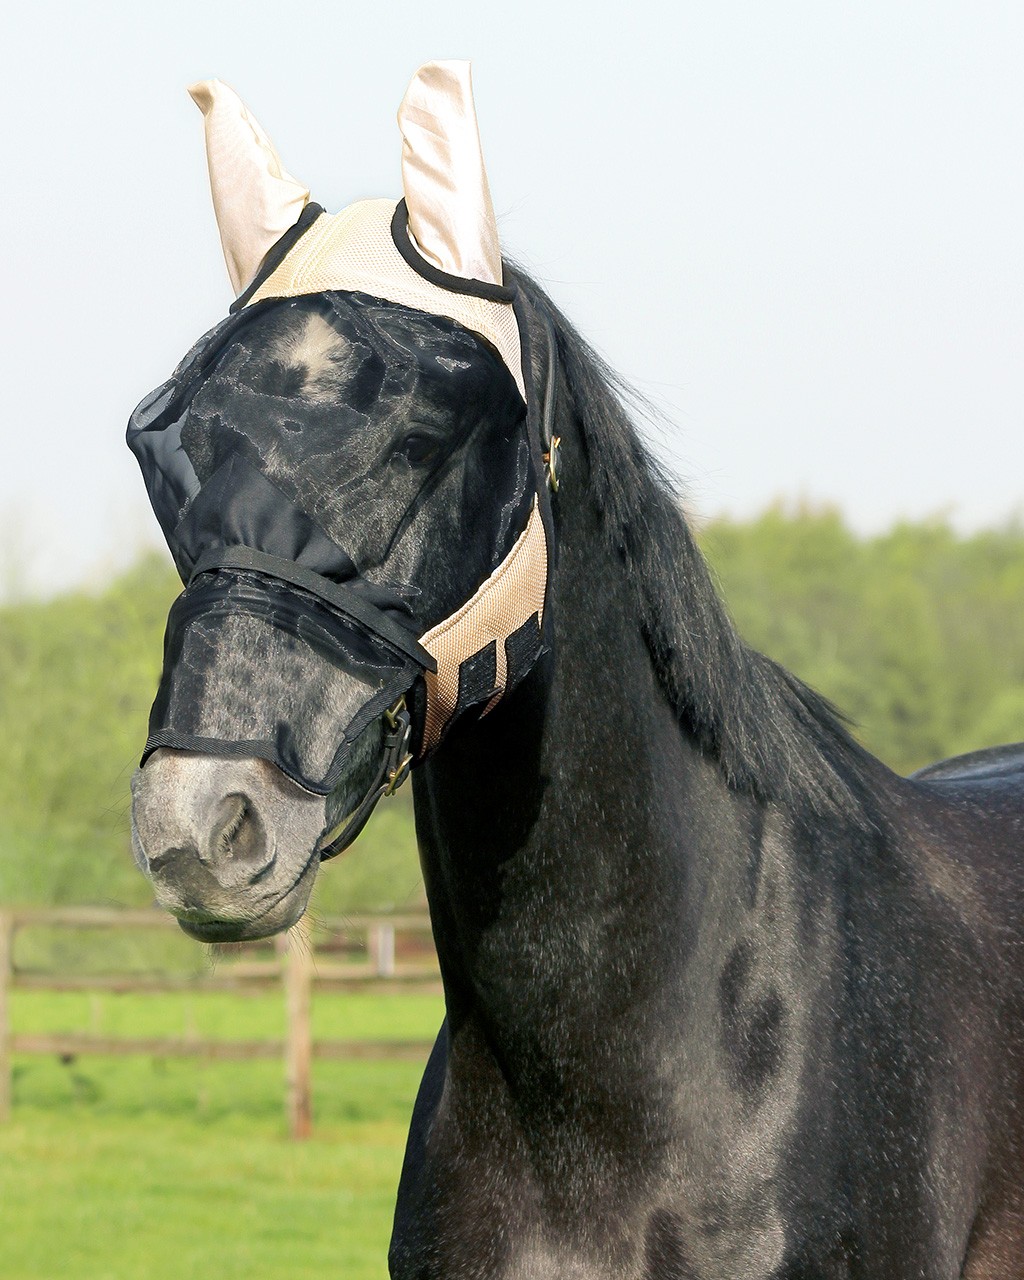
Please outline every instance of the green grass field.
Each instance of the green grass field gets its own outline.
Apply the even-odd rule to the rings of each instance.
[[[314,1064],[315,1136],[306,1143],[291,1143],[284,1132],[282,1066],[271,1061],[211,1063],[174,1059],[81,1057],[71,1062],[21,1055],[15,1062],[13,1118],[0,1128],[0,1277],[4,1280],[266,1280],[379,1279],[386,1276],[386,1248],[408,1121],[421,1067],[390,1062]],[[179,1035],[188,1028],[208,1037],[241,1038],[280,1035],[283,1003],[276,997],[64,995],[15,991],[11,1021],[15,1031],[90,1031],[111,1034]],[[322,996],[314,1000],[315,1033],[318,1037],[431,1039],[443,1015],[439,998],[425,995]]]

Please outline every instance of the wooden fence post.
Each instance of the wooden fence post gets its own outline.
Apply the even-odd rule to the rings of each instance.
[[[9,995],[12,973],[13,921],[7,913],[0,912],[0,1122],[8,1120],[11,1112],[12,1090],[12,1064],[10,1050],[11,1036],[9,1022],[10,1018]]]
[[[290,1136],[297,1140],[309,1138],[312,1130],[311,1065],[312,1051],[311,1018],[311,992],[313,964],[311,930],[304,916],[288,933],[284,961],[284,978],[287,1022],[285,1048],[287,1118]]]
[[[371,965],[377,977],[393,977],[395,972],[395,931],[392,922],[373,922],[368,931],[368,948]]]

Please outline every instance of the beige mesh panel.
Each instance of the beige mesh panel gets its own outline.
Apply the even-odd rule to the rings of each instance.
[[[359,291],[432,314],[448,317],[487,338],[501,355],[526,400],[518,324],[511,304],[454,293],[425,280],[405,262],[395,246],[390,230],[396,202],[386,200],[366,200],[355,203],[337,214],[321,214],[250,300],[248,306],[267,298],[294,297],[329,290]]]
[[[454,614],[421,637],[421,644],[437,661],[437,673],[426,673],[427,709],[421,754],[436,747],[444,728],[457,708],[460,665],[496,640],[496,686],[499,691],[487,708],[488,712],[504,691],[507,669],[504,641],[535,614],[542,620],[547,571],[547,543],[536,497],[527,526],[506,558],[480,587],[472,598]]]

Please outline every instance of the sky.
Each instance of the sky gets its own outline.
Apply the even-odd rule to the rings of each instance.
[[[858,531],[876,532],[903,518],[947,517],[965,531],[1024,514],[1024,7],[1016,0],[798,0],[586,6],[520,0],[513,6],[394,0],[382,5],[176,0],[175,5],[40,2],[8,16],[0,107],[4,130],[3,459],[0,477],[0,593],[47,592],[102,579],[160,538],[122,433],[130,411],[232,301],[209,199],[200,114],[184,91],[190,81],[217,75],[236,88],[274,141],[286,166],[332,211],[359,197],[400,195],[400,151],[395,112],[415,67],[431,58],[472,58],[480,130],[505,251],[534,273],[607,360],[654,403],[660,422],[647,430],[696,516],[751,516],[776,500],[838,505]]]

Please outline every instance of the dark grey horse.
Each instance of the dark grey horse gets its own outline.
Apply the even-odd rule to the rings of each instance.
[[[414,773],[417,831],[449,1012],[417,1104],[399,1200],[391,1262],[395,1277],[942,1277],[1024,1276],[1021,952],[1024,925],[1024,749],[981,753],[902,780],[858,747],[827,704],[736,637],[676,503],[639,441],[595,356],[522,274],[519,290],[557,325],[561,483],[556,502],[558,560],[551,581],[549,651],[513,695],[483,720],[456,726],[438,754]],[[265,762],[157,751],[136,778],[136,848],[159,893],[200,936],[243,936],[254,916],[260,932],[289,925],[302,910],[319,861],[311,855],[332,814]],[[250,325],[250,384],[266,386],[280,316]],[[343,813],[365,786],[369,760],[326,803]],[[459,517],[469,523],[497,517],[482,484]],[[291,398],[290,421],[318,409]],[[213,670],[205,696],[224,696]]]
[[[534,282],[507,267],[528,332],[532,380],[555,396],[560,456],[543,655],[488,715],[462,717],[413,776],[418,839],[448,1012],[416,1101],[389,1259],[395,1280],[958,1280],[1024,1278],[1024,747],[978,753],[901,779],[861,749],[828,704],[736,635],[672,493],[640,442],[606,370]],[[385,565],[429,599],[474,589],[459,530],[486,531],[501,518],[481,442],[508,426],[513,383],[483,339],[395,304],[387,342],[353,359],[345,309],[315,297],[257,308],[226,361],[207,369],[195,413],[222,428],[258,412],[281,486],[304,468],[322,528],[358,562]],[[371,786],[383,730],[375,719],[355,742],[346,771],[326,797],[303,789],[265,759],[159,748],[135,778],[135,849],[160,898],[200,938],[250,937],[289,926],[304,910],[325,835]],[[209,653],[200,688],[208,722],[236,714],[239,652],[224,644]],[[386,388],[402,381],[410,350],[436,347],[452,367],[456,340],[470,374],[414,384],[397,413]],[[308,456],[331,404],[362,406],[358,424],[343,418],[333,454]],[[416,538],[397,539],[387,521],[417,494]],[[266,699],[284,698],[272,653],[263,662]]]

